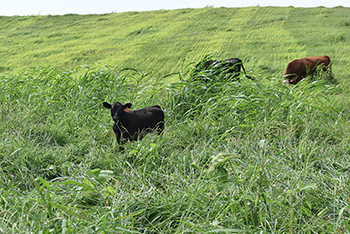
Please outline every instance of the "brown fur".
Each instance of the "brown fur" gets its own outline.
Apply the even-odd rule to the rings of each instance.
[[[293,60],[292,61],[288,63],[286,70],[284,74],[284,78],[283,83],[296,84],[302,79],[307,76],[312,74],[315,70],[315,67],[323,64],[325,66],[323,70],[327,70],[328,66],[330,63],[330,59],[328,56],[324,55],[325,56],[307,57],[301,59]]]

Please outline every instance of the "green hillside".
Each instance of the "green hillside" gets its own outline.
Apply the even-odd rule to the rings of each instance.
[[[271,7],[225,8],[214,8],[208,7],[200,9],[185,9],[165,11],[143,12],[130,12],[117,14],[95,15],[82,15],[7,17],[0,17],[0,39],[1,71],[19,71],[24,68],[50,64],[57,68],[71,69],[83,64],[95,67],[96,64],[135,68],[145,72],[154,72],[158,75],[164,75],[178,71],[183,65],[183,60],[187,59],[191,62],[197,62],[204,54],[213,53],[215,58],[239,57],[245,61],[249,70],[259,75],[266,76],[281,76],[287,62],[294,59],[306,56],[314,56],[326,54],[331,57],[337,75],[342,77],[347,75],[349,65],[347,58],[349,51],[350,30],[349,9],[340,7],[331,9],[322,7],[315,8]]]
[[[350,233],[350,96],[349,91],[350,9],[341,7],[331,8],[256,7],[238,8],[208,8],[165,11],[137,12],[97,15],[31,16],[0,17],[0,233],[247,233]],[[159,136],[153,133],[138,141],[125,143],[125,151],[120,151],[112,128],[113,124],[110,111],[102,106],[103,101],[131,103],[134,110],[156,104],[160,105],[165,114],[165,132]],[[319,69],[314,77],[308,77],[294,86],[283,86],[280,81],[287,64],[291,59],[328,54],[332,61],[332,72],[337,80],[330,80],[330,73]],[[194,79],[194,64],[208,57],[215,59],[235,57],[242,59],[248,74],[254,77],[253,81],[242,76],[241,81],[228,80],[225,75],[217,72],[202,72],[196,75],[205,77],[209,82]]]

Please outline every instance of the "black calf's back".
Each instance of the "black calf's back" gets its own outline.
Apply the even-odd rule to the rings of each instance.
[[[240,75],[241,68],[243,71],[245,76],[250,79],[254,79],[252,77],[247,75],[244,67],[242,62],[243,61],[238,58],[228,58],[230,59],[220,60],[211,60],[204,62],[205,61],[200,62],[195,66],[196,68],[195,69],[196,73],[203,70],[207,70],[210,68],[215,69],[219,69],[226,72],[230,74],[232,74],[228,77],[232,79],[234,78],[238,80],[240,78],[236,78]]]

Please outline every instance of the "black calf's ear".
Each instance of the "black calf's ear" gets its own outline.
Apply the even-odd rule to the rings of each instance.
[[[124,105],[123,108],[125,112],[129,112],[130,111],[130,107],[133,105],[130,103],[128,103]]]
[[[106,108],[111,109],[111,105],[107,102],[103,102],[103,106]]]
[[[128,103],[123,106],[124,110],[125,108],[129,108],[130,109],[132,105],[131,103]]]

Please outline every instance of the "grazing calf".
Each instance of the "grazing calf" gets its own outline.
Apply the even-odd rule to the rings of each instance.
[[[300,59],[292,60],[292,61],[288,63],[286,70],[284,74],[284,79],[282,83],[296,84],[305,77],[309,75],[312,75],[315,71],[317,66],[323,65],[324,67],[324,71],[326,71],[329,67],[330,69],[330,59],[328,56],[324,55],[324,56],[311,57],[307,57]]]
[[[113,129],[116,135],[117,143],[121,144],[128,140],[133,141],[138,140],[143,138],[144,134],[148,133],[155,130],[160,134],[164,129],[164,113],[160,106],[156,105],[149,107],[132,111],[130,111],[132,104],[128,103],[124,105],[119,102],[115,102],[114,104],[110,104],[107,102],[103,102],[103,106],[106,108],[111,109],[112,118],[114,122]],[[123,148],[121,145],[120,147],[122,150]]]
[[[246,77],[253,80],[253,78],[252,77],[247,75],[245,69],[241,60],[237,58],[229,58],[231,59],[219,60],[215,60],[217,61],[211,60],[204,62],[206,63],[201,62],[196,65],[196,72],[202,71],[203,70],[207,70],[210,68],[215,69],[219,69],[226,72],[232,74],[228,77],[231,78],[235,78],[239,76],[240,75],[241,67]],[[239,78],[238,78],[234,80],[239,80]]]

